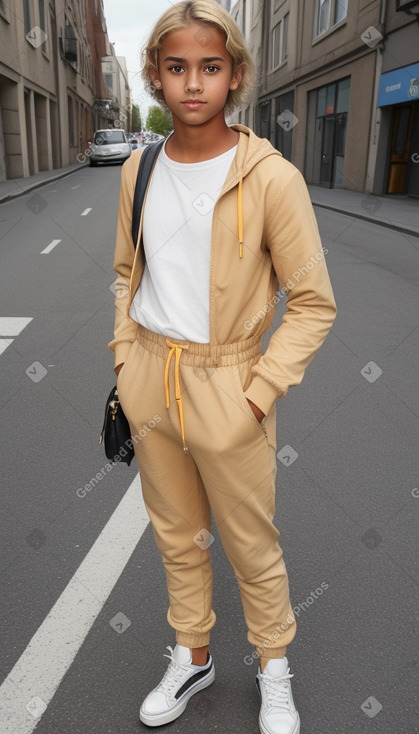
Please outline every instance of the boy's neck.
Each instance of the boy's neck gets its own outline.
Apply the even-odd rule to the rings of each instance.
[[[185,125],[180,121],[174,119],[174,132],[169,138],[166,145],[166,151],[168,156],[173,160],[183,163],[191,163],[204,161],[218,156],[229,150],[238,143],[239,133],[229,128],[224,119],[215,127],[213,119],[210,125],[196,125],[198,126]]]

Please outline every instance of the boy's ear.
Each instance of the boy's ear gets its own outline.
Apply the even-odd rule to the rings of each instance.
[[[157,72],[154,72],[150,74],[151,80],[154,86],[158,89],[162,88],[161,87],[161,83]]]
[[[245,69],[245,64],[240,64],[235,70],[234,72],[231,80],[229,89],[232,91],[237,90],[240,85]]]

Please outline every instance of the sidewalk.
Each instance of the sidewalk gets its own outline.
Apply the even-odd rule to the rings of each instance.
[[[78,171],[87,164],[76,163],[61,169],[57,169],[50,171],[43,171],[26,178],[12,179],[0,182],[0,204],[6,201],[25,194],[32,190]]]
[[[311,199],[314,206],[333,210],[407,234],[419,237],[419,199],[410,198],[402,196],[377,196],[340,189],[330,189],[309,185]]]
[[[377,196],[340,189],[330,189],[309,185],[310,194],[314,206],[328,209],[389,228],[407,234],[419,237],[419,199],[397,196]],[[8,200],[27,193],[32,190],[80,170],[85,164],[75,163],[65,168],[41,172],[31,177],[0,182],[0,204]]]

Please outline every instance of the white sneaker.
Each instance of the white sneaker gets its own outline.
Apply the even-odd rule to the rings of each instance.
[[[180,645],[176,645],[174,651],[170,646],[166,647],[171,653],[164,656],[170,658],[170,663],[160,683],[145,699],[140,710],[140,720],[145,724],[152,727],[168,723],[179,717],[184,711],[191,696],[210,685],[214,681],[215,675],[214,664],[210,654],[205,666],[197,666],[192,664],[192,654],[190,649]]]
[[[261,734],[300,734],[300,719],[293,700],[290,680],[293,676],[289,672],[288,661],[285,657],[280,659],[270,659],[262,674],[259,667],[256,682],[261,699],[261,705],[259,723]]]

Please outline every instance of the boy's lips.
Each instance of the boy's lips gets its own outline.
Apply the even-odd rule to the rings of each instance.
[[[191,100],[186,100],[182,102],[183,105],[189,109],[194,110],[198,109],[206,103],[201,100],[189,99]]]

